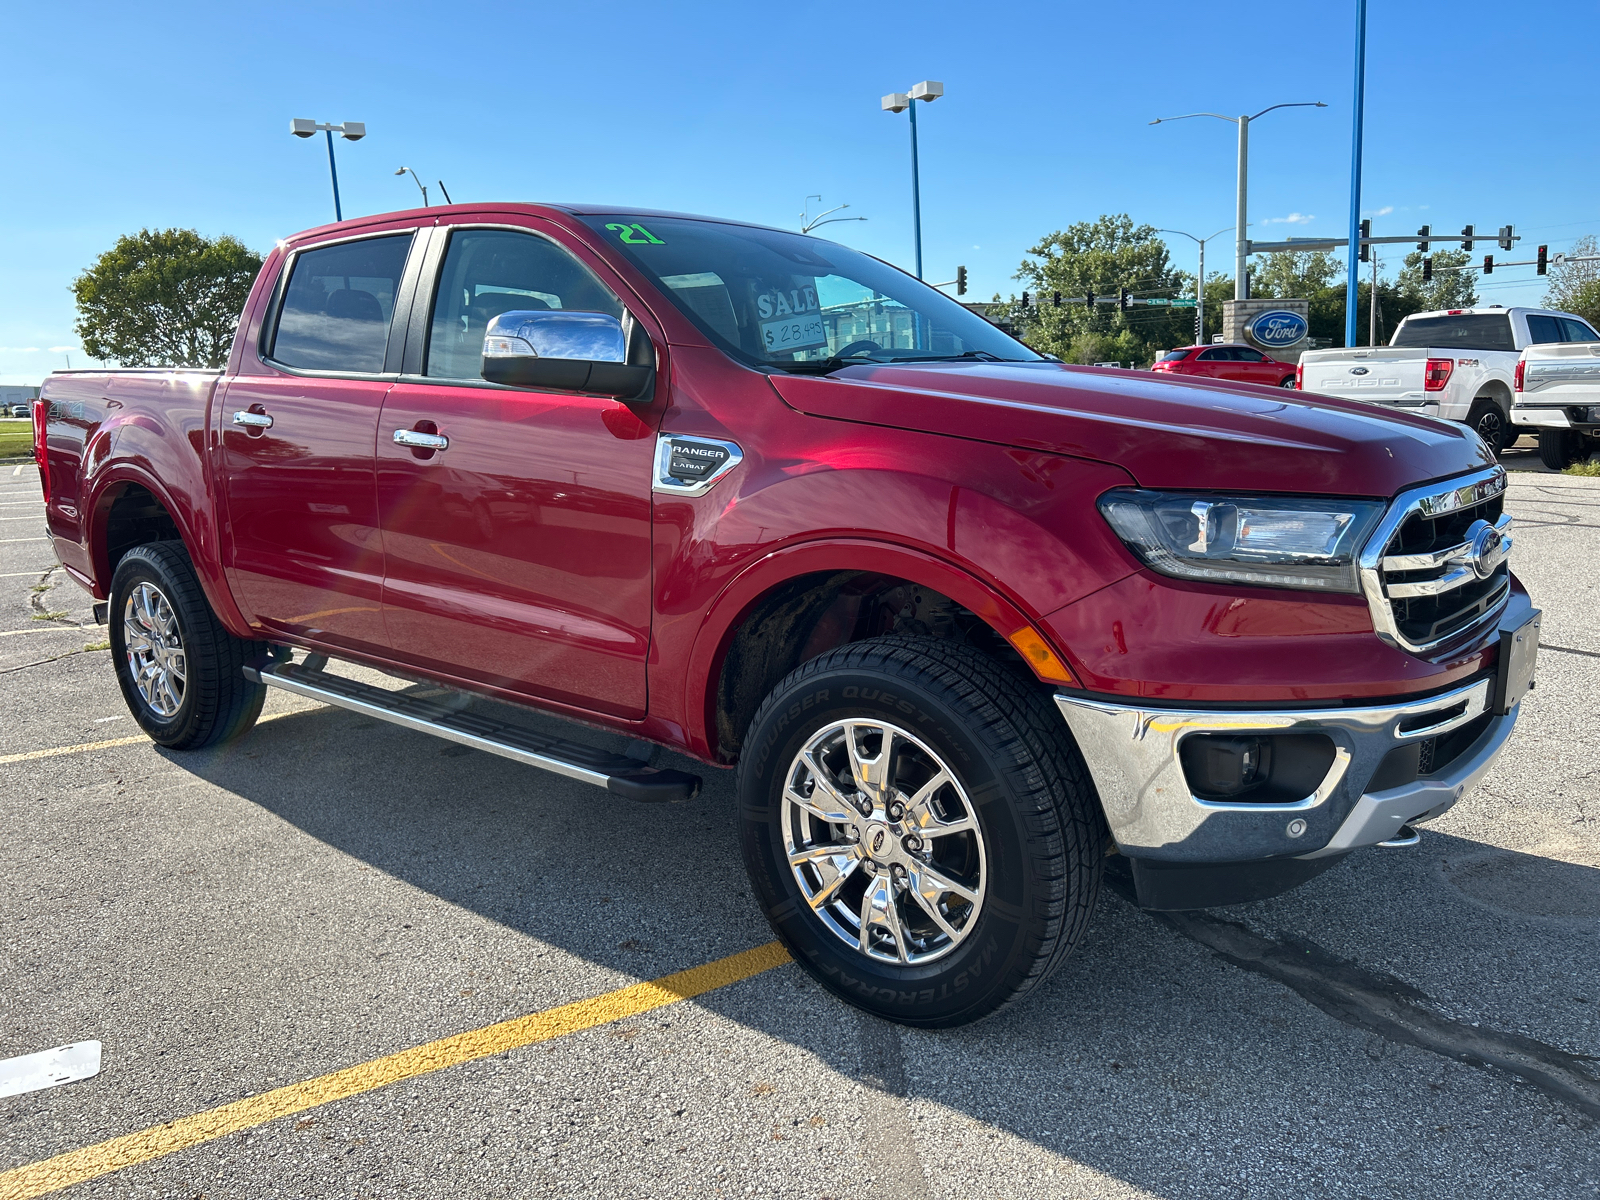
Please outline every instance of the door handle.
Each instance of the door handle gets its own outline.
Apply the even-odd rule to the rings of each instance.
[[[393,432],[393,440],[395,444],[414,448],[443,451],[449,447],[449,439],[441,434],[432,434],[409,429],[400,429]]]
[[[265,429],[273,426],[273,419],[269,414],[244,411],[235,411],[232,416],[232,421],[235,425]]]

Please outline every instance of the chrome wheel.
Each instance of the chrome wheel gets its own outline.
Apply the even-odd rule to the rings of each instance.
[[[782,830],[789,866],[811,910],[837,938],[874,960],[909,965],[935,961],[955,949],[976,926],[986,889],[985,851],[975,809],[955,775],[928,745],[896,726],[867,718],[830,723],[813,735],[794,758],[783,781]]]
[[[131,678],[145,702],[155,714],[164,718],[175,716],[183,702],[187,673],[186,657],[175,612],[165,595],[153,584],[141,581],[129,594],[124,607],[124,628],[125,653]]]

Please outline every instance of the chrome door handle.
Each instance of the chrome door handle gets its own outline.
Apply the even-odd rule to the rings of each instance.
[[[235,411],[232,416],[232,422],[237,425],[258,428],[269,428],[273,426],[273,419],[270,415],[245,411]]]
[[[394,430],[393,440],[396,444],[409,447],[442,451],[448,448],[450,439],[440,434],[432,434],[406,429]]]

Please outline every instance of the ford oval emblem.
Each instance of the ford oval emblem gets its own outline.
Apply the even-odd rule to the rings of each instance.
[[[1369,373],[1369,368],[1362,366],[1351,367],[1349,373],[1353,375],[1365,375]]]
[[[1283,310],[1275,310],[1259,313],[1244,326],[1246,334],[1260,345],[1277,348],[1291,346],[1305,339],[1309,328],[1307,320],[1297,313]]]

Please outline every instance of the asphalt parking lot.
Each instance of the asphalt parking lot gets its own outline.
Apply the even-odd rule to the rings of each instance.
[[[85,595],[51,566],[34,468],[4,466],[0,480],[0,1059],[90,1038],[105,1045],[98,1077],[0,1101],[0,1200],[71,1186],[70,1196],[249,1197],[639,1196],[879,1197],[1590,1196],[1600,1187],[1600,772],[1593,722],[1600,675],[1600,481],[1518,471],[1512,477],[1516,569],[1546,613],[1538,682],[1510,746],[1483,787],[1403,849],[1366,851],[1285,898],[1241,908],[1161,919],[1107,893],[1083,946],[1038,995],[975,1027],[931,1034],[884,1024],[837,1003],[779,955],[694,998],[645,1008],[617,991],[769,944],[734,841],[730,776],[714,773],[697,801],[644,807],[486,755],[274,692],[265,722],[240,742],[201,755],[158,752],[127,717]],[[562,1032],[206,1137],[208,1118],[174,1127],[175,1150],[102,1175],[118,1152],[101,1144],[440,1039],[568,1004],[587,1015]],[[1531,467],[1537,456],[1512,450],[1507,466]]]

